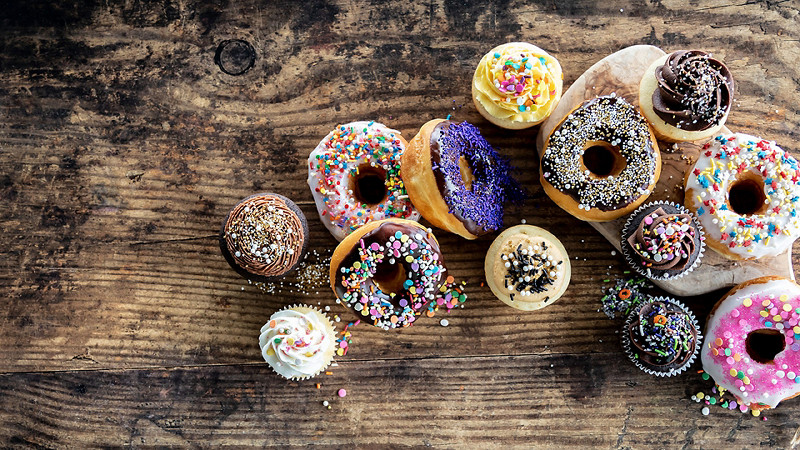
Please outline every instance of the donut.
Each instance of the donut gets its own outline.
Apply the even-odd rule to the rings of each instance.
[[[517,225],[502,232],[491,245],[487,253],[484,266],[487,283],[496,297],[511,307],[525,311],[538,310],[553,303],[561,297],[569,285],[571,274],[571,266],[566,250],[556,237],[544,229],[530,225]]]
[[[647,122],[632,105],[623,99],[612,94],[585,101],[564,118],[548,137],[545,143],[540,166],[540,180],[548,196],[563,209],[581,220],[598,222],[614,220],[631,212],[644,202],[653,190],[661,171],[661,158],[655,137]]]
[[[723,63],[705,52],[696,50],[681,50],[658,59],[646,70],[639,86],[639,100],[641,112],[650,123],[658,139],[668,142],[694,141],[710,138],[719,132],[726,120],[733,101],[734,81],[730,71]]]
[[[697,215],[706,233],[706,245],[729,259],[743,260],[778,255],[788,249],[800,234],[800,226],[796,208],[800,199],[800,173],[797,161],[773,142],[739,133],[718,136],[704,146],[695,164],[685,176],[685,205]]]
[[[498,126],[509,129],[524,129],[540,123],[546,119],[554,109],[561,97],[563,86],[563,73],[558,61],[541,48],[525,42],[512,42],[495,47],[482,58],[475,71],[472,83],[472,95],[474,104],[481,115],[488,120]]]
[[[343,303],[377,327],[385,329],[409,326],[430,302],[450,307],[465,300],[464,296],[455,297],[448,287],[453,281],[452,277],[445,277],[446,270],[438,242],[431,232],[416,222],[402,219],[387,219],[368,223],[346,237],[337,247],[332,255],[330,269],[330,285],[337,298],[337,303]]]
[[[294,202],[283,196],[272,193],[260,193],[245,198],[234,206],[223,223],[219,238],[220,249],[225,259],[236,272],[252,281],[267,282],[289,273],[300,265],[307,249],[309,232],[307,222],[304,215]]]
[[[790,280],[779,277],[770,276],[755,279],[736,286],[715,305],[708,318],[706,328],[706,342],[701,353],[703,370],[713,378],[715,383],[735,396],[738,402],[754,410],[774,408],[782,401],[800,395],[800,286]]]
[[[519,201],[523,196],[522,187],[510,176],[511,166],[482,136],[477,128],[467,122],[457,123],[447,120],[435,119],[426,123],[410,142],[402,158],[401,175],[412,202],[426,220],[435,226],[459,235],[467,239],[473,239],[500,229],[503,225],[504,205],[507,201]]]
[[[322,222],[338,241],[369,221],[394,217],[418,221],[419,216],[408,197],[403,181],[399,175],[401,157],[407,144],[399,132],[374,121],[368,122],[361,121],[338,126],[323,139],[308,158],[309,172],[308,182]]]

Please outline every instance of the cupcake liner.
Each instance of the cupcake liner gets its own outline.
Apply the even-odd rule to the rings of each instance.
[[[657,280],[662,281],[678,279],[693,271],[699,264],[705,252],[705,233],[695,214],[682,205],[674,202],[662,201],[654,201],[642,205],[629,215],[622,229],[622,235],[620,245],[621,250],[628,264],[638,273],[652,280]],[[649,268],[642,265],[639,260],[639,256],[637,256],[626,240],[630,235],[625,233],[631,226],[638,226],[638,224],[634,224],[633,220],[647,209],[652,207],[661,205],[674,207],[682,214],[686,214],[691,216],[694,225],[699,234],[699,251],[692,265],[688,267],[676,274],[656,274]]]
[[[330,339],[331,343],[330,348],[325,350],[325,361],[316,372],[310,375],[294,376],[287,376],[279,371],[273,364],[265,360],[274,372],[284,378],[297,381],[314,378],[325,370],[333,363],[335,354],[336,331],[334,323],[330,319],[323,311],[316,307],[305,304],[295,304],[285,307],[276,312],[271,315],[269,321],[276,314],[281,311],[294,310],[297,308],[304,308],[315,312],[318,317],[326,325],[326,336]],[[262,337],[268,328],[269,320],[261,329],[259,336],[259,346],[263,354],[265,342],[262,342]]]
[[[702,332],[696,317],[691,310],[682,303],[672,298],[664,296],[650,298],[650,300],[641,304],[632,310],[625,322],[621,338],[624,351],[630,360],[641,370],[650,375],[661,377],[671,377],[682,373],[688,369],[695,361],[702,347],[703,339]],[[635,355],[629,335],[627,331],[632,323],[638,316],[639,311],[646,305],[655,302],[660,302],[672,304],[678,307],[688,315],[696,331],[696,341],[694,351],[688,360],[681,366],[665,371],[661,371],[643,364]]]

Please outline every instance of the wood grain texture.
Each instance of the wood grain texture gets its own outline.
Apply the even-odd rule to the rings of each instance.
[[[652,44],[668,51],[691,46],[715,52],[728,64],[737,80],[736,102],[728,126],[774,139],[790,152],[798,152],[800,32],[797,7],[788,2],[738,3],[495,1],[490,2],[435,0],[424,3],[313,1],[71,1],[10,1],[0,9],[0,227],[6,233],[0,245],[0,442],[3,446],[182,445],[326,443],[331,446],[399,444],[453,447],[481,444],[647,447],[789,445],[800,401],[786,402],[765,421],[717,409],[705,418],[687,397],[710,386],[691,374],[664,381],[647,378],[623,359],[614,324],[597,311],[602,280],[623,274],[625,263],[601,234],[553,205],[540,189],[535,151],[536,128],[512,133],[489,125],[472,107],[469,80],[482,53],[502,42],[527,39],[559,58],[567,86],[599,59],[631,44]],[[307,184],[305,157],[336,124],[372,118],[402,131],[409,139],[426,120],[449,115],[475,124],[513,162],[531,200],[508,214],[508,225],[524,219],[559,236],[572,258],[573,280],[563,299],[530,315],[504,306],[483,285],[483,258],[492,238],[470,241],[437,232],[451,274],[468,282],[466,307],[449,313],[450,327],[438,326],[438,317],[392,333],[361,325],[355,329],[353,347],[333,376],[320,379],[328,389],[344,387],[351,393],[329,412],[318,405],[334,391],[318,396],[313,384],[285,383],[260,362],[255,333],[274,311],[294,301],[328,306],[346,322],[356,319],[327,292],[265,294],[236,276],[220,255],[214,237],[228,209],[250,193],[272,190],[295,200],[309,217],[311,247],[324,254],[336,243],[318,221]],[[257,51],[254,67],[241,76],[226,75],[214,63],[215,48],[225,39],[244,39]],[[703,318],[720,294],[683,299]]]
[[[547,139],[566,116],[584,101],[600,96],[613,94],[623,98],[639,109],[639,83],[646,69],[657,59],[665,55],[658,47],[647,45],[636,45],[625,48],[603,58],[587,70],[570,86],[549,118],[541,125],[537,138],[537,149],[541,158]],[[729,288],[753,279],[773,275],[795,280],[790,248],[779,255],[751,261],[737,261],[731,260],[707,248],[699,266],[689,274],[673,280],[653,280],[653,282],[671,294],[682,296],[700,295],[717,290]],[[662,154],[661,173],[652,193],[643,204],[654,201],[667,201],[684,205],[683,189],[686,172],[694,165],[705,141],[674,144],[658,142]],[[617,250],[621,250],[621,234],[627,220],[627,215],[618,219],[605,222],[588,223],[605,237]],[[732,133],[724,125],[719,133]]]

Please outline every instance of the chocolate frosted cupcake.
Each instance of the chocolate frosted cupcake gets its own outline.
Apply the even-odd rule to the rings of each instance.
[[[625,324],[622,337],[623,346],[627,355],[635,365],[648,374],[665,377],[676,375],[684,371],[694,362],[701,346],[702,338],[696,318],[687,307],[673,299],[665,297],[658,297],[642,304],[630,313]]]
[[[652,202],[640,207],[630,215],[622,231],[621,248],[628,262],[637,272],[651,279],[664,280],[678,278],[690,272],[697,266],[705,250],[704,235],[702,228],[694,216],[682,206],[668,202]]]
[[[298,266],[301,262],[307,248],[309,232],[305,217],[295,203],[283,196],[271,193],[261,193],[245,198],[232,209],[223,224],[220,236],[220,247],[223,255],[234,270],[244,277],[256,281],[268,281],[286,274]]]
[[[681,50],[665,56],[655,61],[646,71],[640,84],[639,94],[640,106],[643,114],[651,124],[658,139],[670,142],[693,141],[709,138],[717,133],[724,124],[733,102],[734,82],[730,71],[722,62],[714,58],[708,53],[697,50]]]

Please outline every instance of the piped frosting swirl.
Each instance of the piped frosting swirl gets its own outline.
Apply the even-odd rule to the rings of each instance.
[[[513,42],[496,47],[484,56],[477,67],[473,81],[477,99],[492,116],[516,122],[538,122],[547,117],[560,99],[563,81],[563,76],[560,65],[554,57],[530,44],[519,42]]]
[[[656,114],[667,123],[680,129],[688,131],[700,131],[708,129],[719,124],[730,109],[734,90],[734,82],[730,71],[725,65],[705,52],[696,50],[682,50],[670,54],[665,63],[655,69],[655,76],[659,86],[652,94],[653,108]]]
[[[224,237],[228,251],[238,265],[252,273],[267,277],[282,275],[294,267],[302,253],[305,236],[303,224],[300,217],[279,195],[263,194],[251,197],[237,204],[228,216],[224,230]]]
[[[634,357],[647,368],[658,371],[669,371],[680,368],[691,361],[697,347],[698,333],[693,318],[679,306],[670,302],[660,301],[652,301],[642,305],[637,312],[633,312],[628,322],[628,337]]]
[[[664,271],[669,270],[681,270],[689,265],[693,260],[698,242],[697,238],[698,232],[690,214],[678,213],[668,213],[661,206],[645,215],[641,220],[637,229],[627,240],[636,255],[641,258],[641,264],[654,270]]]
[[[328,330],[331,326],[324,323],[322,314],[310,308],[282,309],[271,316],[269,322],[262,327],[259,342],[264,359],[270,364],[277,373],[287,378],[307,378],[315,375],[328,366],[333,356],[335,340]]]

